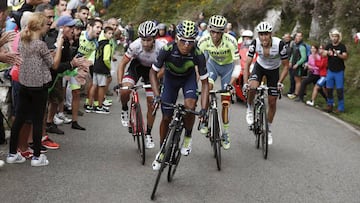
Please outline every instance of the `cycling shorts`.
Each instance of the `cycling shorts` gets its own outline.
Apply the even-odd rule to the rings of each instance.
[[[224,65],[220,65],[211,59],[209,59],[206,64],[208,73],[209,73],[209,83],[214,84],[214,83],[219,75],[221,78],[221,85],[222,89],[225,89],[228,84],[229,84],[231,80],[231,76],[233,71],[234,65],[233,63]]]
[[[130,64],[122,80],[122,84],[123,83],[127,82],[133,84],[131,85],[135,85],[139,80],[141,77],[143,80],[144,84],[150,84],[149,73],[151,67],[146,67],[141,64],[137,59],[133,59]],[[153,93],[151,88],[146,88],[146,96],[153,96]]]
[[[277,90],[277,83],[279,80],[279,68],[274,69],[272,70],[264,69],[260,64],[256,63],[255,63],[254,67],[250,75],[249,80],[249,81],[254,80],[258,81],[260,84],[263,79],[264,75],[266,78],[266,83],[269,88],[268,90],[268,94],[272,96],[278,96],[279,94],[279,92]]]
[[[164,76],[162,93],[161,94],[161,100],[165,102],[175,104],[177,100],[180,88],[182,88],[183,94],[185,99],[191,98],[193,99],[197,99],[197,86],[196,75],[195,71],[190,72],[188,75],[184,76],[176,76],[172,74],[168,71],[166,69]],[[162,109],[162,113],[167,116],[172,116],[173,112],[173,109],[166,106],[162,106],[161,109]]]

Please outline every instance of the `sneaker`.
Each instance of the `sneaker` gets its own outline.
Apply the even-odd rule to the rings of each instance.
[[[112,100],[106,99],[103,101],[103,105],[108,107],[112,105]]]
[[[14,163],[22,163],[26,161],[26,159],[18,152],[15,154],[8,154],[7,159],[6,157],[6,162],[11,164]]]
[[[78,124],[77,121],[72,121],[72,125],[71,128],[73,129],[82,130],[86,130],[86,129]]]
[[[32,149],[28,147],[29,148],[25,151],[21,151],[19,148],[18,151],[25,159],[29,159],[33,157],[33,150]]]
[[[2,160],[0,160],[0,168],[4,166],[5,164],[6,163]]]
[[[162,160],[164,159],[164,154],[159,152],[156,154],[156,156],[153,162],[152,161],[152,166],[153,170],[157,171],[158,170],[160,169]]]
[[[110,114],[110,111],[102,107],[96,107],[95,109],[95,113],[102,114]]]
[[[310,106],[314,106],[314,102],[312,100],[308,100],[307,102],[306,100],[306,104]]]
[[[268,145],[272,145],[273,141],[272,134],[270,130],[269,129],[268,136]]]
[[[41,156],[37,157],[33,156],[31,162],[31,166],[45,166],[49,164],[49,160],[48,162],[46,155],[42,154],[39,155]]]
[[[86,105],[85,107],[85,111],[86,113],[90,113],[94,112],[94,107],[89,105]]]
[[[41,145],[40,149],[40,153],[46,153],[47,152],[47,148],[45,146]],[[28,144],[31,149],[34,150],[34,148],[33,143],[30,143]]]
[[[129,120],[128,111],[123,111],[122,109],[121,114],[121,121],[123,126],[126,127],[128,126]]]
[[[297,96],[294,94],[287,94],[287,97],[290,99],[295,99]]]
[[[246,119],[247,123],[249,126],[253,124],[254,121],[253,114],[252,110],[251,110],[247,108],[246,113]]]
[[[329,113],[331,113],[333,110],[333,106],[331,105],[327,105],[327,106],[324,110]]]
[[[145,142],[146,148],[150,149],[155,147],[155,145],[151,135],[146,135]]]
[[[208,128],[206,123],[205,122],[201,122],[200,125],[199,129],[200,128],[199,132],[200,130],[200,133],[207,136],[208,134]]]
[[[225,132],[224,132],[222,136],[222,140],[221,141],[222,147],[226,150],[230,148],[230,141],[229,134]]]
[[[46,127],[46,132],[51,133],[60,134],[64,134],[64,131],[60,130],[57,126],[56,124],[52,123],[50,125]]]
[[[185,156],[187,156],[191,153],[192,147],[192,138],[190,137],[185,136],[184,139],[184,140],[181,150],[181,154]]]
[[[42,137],[42,145],[48,149],[59,149],[60,145],[52,140],[46,135]]]
[[[64,123],[64,121],[62,119],[58,118],[56,114],[55,115],[53,119],[54,124],[56,125],[60,125]]]
[[[69,118],[65,116],[66,115],[62,112],[60,112],[55,115],[55,116],[60,119],[63,120],[64,123],[67,124],[71,123],[72,119]]]

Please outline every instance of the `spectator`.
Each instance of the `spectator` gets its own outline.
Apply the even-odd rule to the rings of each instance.
[[[198,36],[196,38],[197,41],[203,36],[210,33],[208,32],[207,27],[207,23],[203,22],[204,23],[201,23],[198,30],[199,30]]]
[[[328,55],[328,67],[326,79],[327,96],[328,96],[327,102],[327,106],[326,111],[330,113],[333,109],[334,99],[333,92],[335,86],[336,88],[338,100],[338,104],[336,112],[339,113],[344,112],[345,108],[344,107],[344,74],[345,66],[344,62],[348,57],[347,50],[345,45],[341,43],[342,35],[337,29],[332,29],[329,34],[332,43],[327,44],[326,49],[325,47],[324,55]]]
[[[232,24],[231,23],[227,23],[226,28],[226,33],[230,34],[231,35],[236,38],[237,38],[236,34],[232,29]]]
[[[319,72],[320,78],[316,83],[316,84],[313,89],[311,100],[308,100],[306,103],[307,105],[314,106],[315,99],[318,93],[319,92],[325,99],[326,102],[327,100],[325,84],[326,86],[326,77],[328,60],[327,56],[324,56],[323,54],[325,45],[320,45],[319,48],[319,53],[321,57],[320,60],[316,60],[315,63],[316,66],[319,67]]]
[[[169,27],[168,31],[168,35],[170,35],[171,36],[173,40],[175,40],[176,30],[175,26],[176,28],[175,24],[170,24]]]
[[[304,65],[307,59],[306,51],[306,47],[303,43],[303,36],[302,32],[297,32],[295,36],[294,44],[292,47],[292,54],[290,58],[290,69],[293,69],[294,73],[295,86],[295,90],[294,94],[290,94],[287,96],[291,99],[295,99],[298,95],[300,90],[301,85],[301,81],[304,74]]]
[[[135,35],[133,25],[130,21],[125,27],[126,36],[125,39],[125,44],[124,49],[126,53],[128,47],[133,41],[135,36],[133,35]]]
[[[167,34],[167,28],[166,24],[162,23],[161,23],[157,25],[158,30],[158,34],[156,38],[157,39],[165,43],[166,44],[173,41],[173,40],[171,36]]]
[[[71,12],[72,13],[76,13],[77,9],[81,7],[82,6],[86,6],[87,4],[87,0],[70,0],[67,5],[67,10]]]
[[[90,12],[89,8],[85,6],[81,6],[80,8],[79,6],[78,12],[76,14],[76,18],[81,20],[81,21],[85,28],[86,28],[88,22],[89,12]]]
[[[50,68],[56,69],[61,56],[61,48],[63,44],[63,39],[59,37],[57,43],[57,50],[54,59],[52,57],[49,50],[46,45],[41,39],[49,29],[48,25],[48,19],[43,13],[34,13],[29,19],[27,27],[21,33],[21,40],[19,46],[19,52],[24,61],[20,69],[19,76],[19,80],[20,84],[18,114],[16,117],[11,130],[10,146],[9,153],[6,160],[9,163],[21,163],[25,161],[25,159],[21,154],[17,152],[19,133],[21,127],[24,123],[26,118],[31,118],[33,126],[34,155],[31,161],[31,166],[44,166],[49,164],[49,162],[44,154],[40,154],[42,128],[48,92],[47,91],[48,84],[51,80]]]
[[[318,46],[316,45],[312,45],[311,48],[311,55],[309,55],[308,60],[308,61],[305,65],[305,69],[307,69],[309,73],[307,77],[301,82],[301,84],[298,96],[294,101],[299,102],[299,101],[304,102],[304,95],[308,84],[313,83],[315,86],[316,82],[320,79],[320,69],[317,65],[316,67],[316,62],[317,60],[321,60],[321,58],[318,52]]]

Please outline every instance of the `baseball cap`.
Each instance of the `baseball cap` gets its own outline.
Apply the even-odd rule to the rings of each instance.
[[[57,27],[63,26],[67,26],[72,27],[70,26],[75,26],[75,25],[77,22],[77,20],[76,20],[71,17],[66,15],[67,16],[62,16],[58,19],[57,23]]]

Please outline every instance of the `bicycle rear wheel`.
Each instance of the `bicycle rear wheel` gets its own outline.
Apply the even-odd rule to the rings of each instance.
[[[221,141],[219,125],[219,120],[218,113],[216,109],[214,109],[212,113],[212,126],[211,131],[212,129],[213,144],[213,148],[214,154],[216,161],[218,170],[220,171],[221,169]]]
[[[145,163],[145,144],[144,131],[144,127],[142,114],[140,105],[138,102],[136,105],[135,103],[136,119],[135,127],[136,129],[136,135],[138,151],[140,156],[140,159],[143,166]]]
[[[181,152],[180,147],[179,145],[182,131],[176,131],[176,129],[174,135],[173,133],[172,145],[171,150],[170,148],[171,153],[169,161],[169,165],[168,174],[167,178],[168,182],[171,182],[176,171],[178,165],[180,161],[181,156]]]
[[[264,103],[261,109],[260,126],[261,137],[261,141],[263,156],[264,159],[267,159],[268,151],[268,121],[266,108],[266,104]]]

